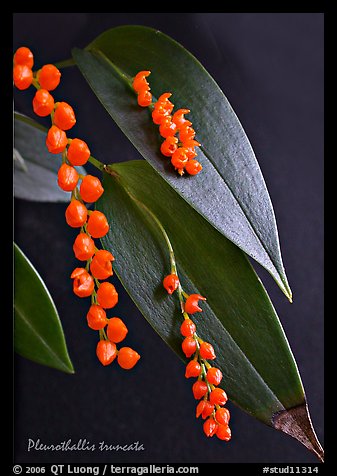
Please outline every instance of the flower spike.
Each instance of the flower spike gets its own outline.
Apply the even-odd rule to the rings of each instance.
[[[175,105],[168,99],[172,96],[172,92],[165,92],[161,94],[156,102],[152,102],[152,97],[149,84],[146,78],[150,75],[150,71],[139,71],[133,79],[132,86],[137,95],[137,101],[140,106],[145,107],[150,107],[154,124],[158,125],[160,135],[165,139],[162,143],[160,149],[161,153],[166,157],[171,157],[171,163],[181,177],[185,171],[192,176],[199,174],[202,170],[202,166],[195,158],[197,155],[196,148],[201,145],[195,138],[196,132],[192,126],[192,122],[186,119],[184,115],[190,113],[189,109],[184,108],[176,110],[171,116]],[[179,133],[179,140],[175,135]]]
[[[67,102],[55,102],[50,92],[60,84],[61,72],[52,64],[45,65],[35,73],[31,70],[34,63],[33,53],[26,47],[21,47],[14,54],[13,78],[15,86],[22,91],[32,85],[37,89],[33,101],[33,110],[38,116],[45,117],[50,115],[52,123],[46,138],[46,146],[51,154],[62,154],[62,164],[58,171],[58,184],[61,189],[71,193],[71,200],[65,211],[66,223],[73,228],[81,228],[73,244],[73,249],[76,259],[86,263],[85,267],[76,267],[71,275],[74,294],[81,298],[91,297],[91,305],[87,314],[88,327],[99,332],[99,341],[96,348],[97,359],[105,366],[110,365],[116,358],[119,365],[125,369],[133,368],[141,356],[130,347],[123,347],[118,351],[116,344],[124,340],[128,332],[127,327],[119,317],[108,318],[105,309],[113,308],[118,302],[118,294],[113,283],[104,281],[113,275],[112,263],[115,257],[108,251],[103,249],[97,249],[94,240],[105,236],[109,230],[109,224],[106,216],[98,210],[89,211],[85,203],[95,203],[104,192],[101,182],[97,177],[90,175],[80,175],[74,167],[86,164],[91,157],[91,152],[86,142],[78,138],[68,138],[66,132],[75,125],[76,119],[74,109]],[[142,71],[135,77],[134,86],[138,94],[138,103],[143,106],[151,104],[152,98],[146,78],[151,71]],[[171,276],[168,291],[172,292],[179,286],[179,279]],[[167,96],[161,99],[169,102]]]

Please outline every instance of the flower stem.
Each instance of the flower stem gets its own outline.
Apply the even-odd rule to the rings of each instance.
[[[67,162],[67,149],[65,149],[62,154],[62,162],[63,164]]]
[[[35,77],[34,77],[32,81],[32,85],[38,90],[41,88],[39,83]]]
[[[94,48],[92,48],[90,52],[99,57],[100,57],[110,65],[122,78],[132,91],[134,91],[133,89],[132,82],[132,78],[126,74],[115,64],[100,50],[98,50]]]
[[[134,200],[138,203],[141,208],[143,208],[156,224],[160,230],[164,238],[169,251],[169,255],[171,267],[171,273],[178,275],[175,256],[173,248],[167,233],[160,221],[157,217],[144,203],[140,201],[135,197],[127,190],[127,192],[131,197]],[[184,291],[179,281],[179,283],[177,290],[180,304],[181,312],[184,313],[184,300],[182,296],[186,294]],[[184,319],[188,318],[188,314],[186,318],[184,314]]]
[[[55,63],[55,66],[59,69],[63,69],[68,67],[75,66],[75,62],[73,58],[68,58],[70,59],[65,60]]]
[[[89,157],[89,162],[93,165],[98,169],[102,171],[105,169],[105,164],[104,164],[92,156]]]

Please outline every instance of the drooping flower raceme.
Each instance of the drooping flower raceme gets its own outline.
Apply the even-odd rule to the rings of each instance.
[[[41,117],[51,116],[52,123],[46,138],[46,145],[50,153],[55,154],[62,153],[63,160],[58,172],[58,184],[61,189],[67,192],[71,192],[71,200],[65,212],[66,223],[71,227],[79,229],[79,233],[76,237],[73,246],[75,257],[86,265],[75,268],[71,275],[73,282],[73,291],[80,298],[91,297],[91,306],[87,315],[88,326],[94,330],[98,330],[100,338],[96,351],[97,357],[104,366],[111,364],[116,357],[119,364],[124,370],[134,368],[140,357],[139,353],[128,347],[123,347],[118,351],[116,344],[122,342],[126,336],[128,331],[123,321],[117,317],[108,318],[105,309],[112,309],[118,303],[118,294],[114,285],[107,281],[113,274],[112,264],[114,257],[109,251],[97,248],[94,240],[105,236],[109,230],[109,224],[105,215],[98,210],[92,211],[87,208],[86,203],[94,203],[101,197],[104,191],[101,181],[96,176],[79,174],[75,167],[85,165],[91,157],[90,149],[84,140],[77,138],[70,139],[65,131],[70,130],[76,123],[75,113],[71,105],[66,102],[55,102],[50,92],[60,84],[61,72],[53,65],[49,64],[45,65],[35,73],[32,70],[34,63],[33,53],[26,47],[20,47],[14,55],[13,77],[15,86],[22,91],[33,84],[37,90],[33,99],[33,109],[36,114]]]
[[[203,430],[207,437],[211,437],[215,435],[221,440],[228,441],[231,439],[231,431],[228,425],[230,417],[229,409],[223,407],[227,401],[227,396],[225,391],[218,387],[223,379],[222,371],[208,361],[215,361],[216,355],[213,346],[199,337],[197,333],[197,327],[194,321],[189,316],[202,311],[202,309],[199,305],[199,301],[204,301],[207,299],[199,294],[192,294],[188,295],[182,288],[176,273],[176,265],[173,263],[174,272],[164,278],[163,285],[170,295],[177,289],[184,319],[180,328],[180,332],[184,339],[182,343],[182,350],[187,359],[191,359],[188,363],[185,370],[185,378],[197,378],[192,387],[193,395],[196,400],[200,400],[196,409],[196,417],[202,417],[205,421],[203,425]]]

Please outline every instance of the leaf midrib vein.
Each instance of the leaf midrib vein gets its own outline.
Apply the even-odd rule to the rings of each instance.
[[[248,215],[230,186],[220,172],[218,168],[210,157],[206,150],[201,146],[200,148],[205,156],[210,162],[219,176],[226,186],[245,217],[253,234],[256,238],[258,242],[268,257],[281,281],[285,287],[284,277],[278,272],[274,260],[269,253],[266,247],[259,236]],[[89,52],[95,56],[95,52],[107,63],[111,66],[125,84],[130,87],[130,80],[127,74],[125,73],[106,56],[101,50],[97,49],[89,50]],[[178,193],[186,200],[184,196],[177,189],[177,193]],[[216,229],[222,233],[218,226],[215,226]],[[191,206],[195,209],[195,205],[189,202]],[[162,177],[169,183],[165,176]],[[101,104],[105,107],[104,103]],[[209,221],[205,216],[207,221]]]
[[[248,364],[253,370],[263,384],[274,398],[280,406],[282,410],[286,408],[284,406],[259,372],[237,342],[236,340],[222,322],[217,316],[210,305],[208,305],[214,317],[221,325],[231,340],[234,344],[239,350],[244,359],[248,362]],[[129,197],[133,202],[139,211],[144,215],[150,218],[151,222],[155,224],[155,222],[151,216],[146,210],[147,208],[144,203],[144,207],[139,206],[139,203],[143,203],[142,201],[135,197],[132,193],[127,187],[123,185],[123,188]],[[187,276],[191,283],[194,283],[194,280],[190,277],[189,273],[186,273],[185,270],[181,264],[178,265],[184,275]]]
[[[16,311],[24,322],[30,329],[33,333],[47,350],[55,359],[60,364],[62,368],[66,369],[68,373],[70,369],[67,366],[55,352],[32,324],[25,316],[24,312],[23,312],[15,302],[14,307]]]

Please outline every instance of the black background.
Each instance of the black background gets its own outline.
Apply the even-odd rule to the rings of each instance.
[[[210,72],[227,96],[239,117],[253,146],[267,184],[276,214],[284,262],[294,297],[294,303],[290,305],[267,272],[256,266],[279,314],[297,361],[318,437],[323,441],[323,14],[312,13],[15,13],[13,47],[28,46],[34,51],[37,67],[69,57],[72,46],[83,47],[104,30],[121,24],[140,24],[154,27],[170,35],[192,52]],[[72,295],[69,273],[77,264],[72,251],[72,243],[76,232],[65,225],[63,204],[42,204],[15,200],[15,239],[45,280],[58,308],[76,374],[70,376],[19,357],[15,357],[15,462],[149,462],[153,463],[260,462],[317,462],[316,458],[296,441],[256,421],[231,404],[233,438],[229,444],[203,437],[202,422],[194,418],[195,404],[182,364],[143,318],[119,284],[120,302],[116,310],[127,317],[130,330],[127,344],[140,350],[143,359],[133,372],[124,372],[116,366],[109,368],[99,366],[95,357],[96,335],[86,327],[85,316],[88,303]],[[61,84],[55,93],[56,97],[72,103],[77,115],[76,133],[88,142],[94,155],[105,163],[141,158],[110,118],[75,68],[64,70]],[[56,443],[69,438],[86,438],[92,442],[131,443],[138,440],[145,446],[146,451],[123,453],[75,453],[27,452],[27,438],[40,439],[45,443]],[[32,116],[31,105],[32,91],[15,91],[15,109]]]

